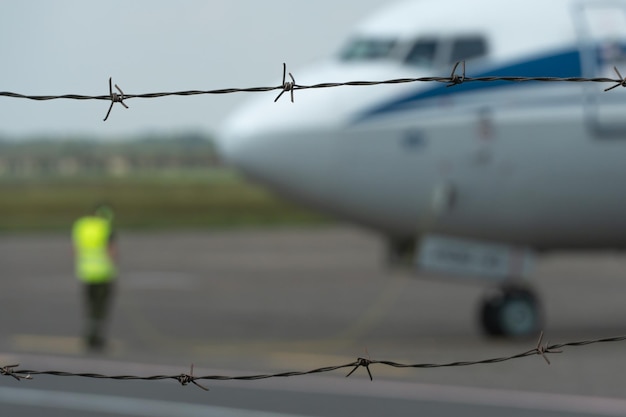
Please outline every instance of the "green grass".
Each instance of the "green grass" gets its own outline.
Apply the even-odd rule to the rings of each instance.
[[[0,231],[13,231],[67,230],[76,218],[86,213],[98,202],[106,201],[114,207],[116,215],[116,227],[124,229],[207,228],[279,225],[311,225],[329,222],[327,218],[294,205],[278,198],[262,188],[248,183],[232,171],[223,169],[206,169],[197,171],[146,172],[126,178],[96,176],[77,178],[16,179],[0,178]]]

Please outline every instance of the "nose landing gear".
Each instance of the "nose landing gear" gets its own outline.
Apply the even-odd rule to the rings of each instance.
[[[519,337],[534,336],[541,330],[543,319],[538,298],[534,292],[528,288],[518,285],[507,284],[497,289],[484,298],[480,311],[480,319],[483,329],[488,336]]]

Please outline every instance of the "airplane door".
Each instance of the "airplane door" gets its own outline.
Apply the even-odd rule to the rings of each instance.
[[[614,67],[618,69],[623,76],[626,72],[626,5],[622,2],[607,0],[583,0],[574,7],[574,21],[578,32],[582,77],[602,77],[617,78]],[[584,110],[587,126],[595,136],[604,137],[619,137],[626,138],[626,121],[623,116],[626,104],[626,88],[617,88],[607,92],[603,90],[611,85],[599,85],[595,83],[586,83],[584,87]]]

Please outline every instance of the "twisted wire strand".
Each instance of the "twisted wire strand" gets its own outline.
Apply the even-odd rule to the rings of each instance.
[[[52,95],[29,95],[5,91],[0,91],[0,97],[16,98],[43,101],[62,99],[81,100],[104,100],[112,102],[103,121],[107,120],[115,103],[119,103],[128,109],[128,107],[123,101],[135,98],[151,99],[172,96],[216,95],[246,92],[246,93],[265,92],[280,90],[280,92],[274,101],[278,101],[285,92],[289,92],[290,100],[294,103],[294,91],[299,90],[333,88],[349,86],[369,86],[427,82],[445,83],[449,87],[472,82],[554,82],[595,83],[609,83],[614,84],[604,90],[609,91],[619,86],[626,87],[626,80],[615,66],[614,68],[617,78],[601,77],[588,78],[584,77],[554,77],[540,76],[536,77],[516,76],[494,76],[472,77],[466,76],[465,61],[459,61],[453,67],[450,76],[444,77],[399,78],[379,81],[364,81],[330,82],[307,85],[298,84],[292,74],[287,72],[286,64],[283,62],[283,71],[282,84],[277,86],[241,88],[228,88],[208,90],[193,90],[136,94],[125,94],[116,83],[115,87],[119,92],[119,94],[113,91],[111,78],[109,78],[109,95],[86,95],[74,94]],[[457,68],[462,64],[462,74],[457,74]],[[286,80],[287,73],[292,81]]]
[[[622,86],[623,80],[605,77],[588,78],[580,77],[532,77],[510,76],[487,76],[483,77],[466,77],[461,83],[478,82],[493,82],[497,81],[512,82],[542,82],[607,83],[618,84],[614,87]],[[137,98],[150,99],[173,96],[218,95],[222,94],[266,92],[279,90],[283,90],[284,85],[274,86],[242,88],[229,88],[209,90],[191,90],[134,94],[123,94],[125,100]],[[330,82],[309,85],[293,84],[293,90],[301,90],[331,88],[347,86],[368,86],[402,84],[424,82],[435,82],[449,84],[455,81],[450,77],[421,77],[419,78],[404,78],[376,81],[364,81]],[[0,91],[0,96],[41,101],[45,101],[61,99],[82,100],[111,100],[111,95],[86,95],[74,94],[52,95],[30,95],[4,91]]]
[[[626,336],[621,336],[553,344],[543,344],[543,331],[535,347],[520,353],[508,356],[471,361],[457,361],[445,363],[422,363],[408,364],[385,360],[375,360],[359,357],[355,361],[339,365],[321,367],[312,370],[236,376],[216,375],[194,376],[192,364],[190,374],[141,376],[131,375],[107,375],[88,372],[80,373],[52,370],[44,371],[40,370],[16,369],[19,365],[11,365],[0,368],[0,375],[10,376],[19,381],[23,379],[31,380],[34,375],[48,375],[62,377],[75,377],[117,380],[140,380],[145,381],[168,380],[175,380],[184,385],[191,383],[205,390],[209,390],[197,382],[201,380],[226,381],[232,380],[245,381],[252,381],[273,378],[280,378],[293,377],[332,372],[344,369],[352,369],[345,377],[351,376],[359,367],[365,367],[369,377],[373,381],[370,365],[383,365],[395,368],[406,368],[423,369],[449,367],[460,367],[487,364],[494,364],[538,355],[543,357],[548,364],[551,364],[546,355],[562,353],[561,347],[581,347],[594,344],[619,342],[626,341]]]

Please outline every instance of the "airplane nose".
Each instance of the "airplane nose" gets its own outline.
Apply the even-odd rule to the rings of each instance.
[[[220,159],[228,165],[242,170],[254,161],[253,155],[257,153],[253,146],[260,141],[253,134],[257,129],[251,130],[246,127],[247,121],[245,116],[239,115],[235,118],[231,117],[218,133],[216,139],[217,152]]]
[[[217,145],[220,156],[227,164],[242,172],[248,177],[290,199],[324,211],[339,214],[357,211],[362,213],[362,218],[373,218],[379,216],[377,205],[370,202],[372,194],[367,191],[374,184],[382,183],[376,159],[367,159],[361,148],[382,147],[383,141],[373,139],[377,134],[367,130],[358,122],[361,112],[379,102],[387,100],[402,90],[402,85],[373,87],[367,91],[347,88],[327,89],[310,89],[296,92],[293,104],[285,94],[275,103],[277,92],[260,93],[233,114],[224,124],[217,139]],[[309,79],[302,77],[302,85],[310,85],[329,80],[339,81],[382,79],[379,73],[389,75],[388,66],[363,71],[359,68],[330,68],[326,71],[311,71]],[[358,175],[354,175],[355,170],[346,170],[355,165],[363,166]],[[392,142],[394,132],[381,133]],[[380,158],[396,149],[384,148]],[[390,193],[394,190],[389,188],[385,191]]]
[[[280,153],[283,146],[281,146],[282,134],[269,126],[262,126],[267,124],[265,120],[258,120],[254,112],[243,111],[237,114],[228,121],[217,137],[217,151],[220,159],[228,165],[233,167],[254,178],[272,176],[271,172],[278,162],[276,155]]]
[[[217,150],[220,157],[226,164],[235,168],[256,181],[296,197],[299,189],[306,189],[310,192],[319,188],[324,181],[325,166],[329,163],[331,154],[326,140],[320,134],[319,126],[329,126],[329,120],[321,120],[319,115],[306,112],[305,103],[297,107],[288,100],[274,103],[275,96],[262,94],[234,114],[226,121],[217,138]]]
[[[386,91],[394,91],[392,86],[371,88],[367,91],[346,88],[328,89],[309,89],[295,92],[295,103],[290,102],[289,94],[284,94],[274,103],[278,91],[257,94],[233,114],[224,124],[217,138],[218,151],[222,159],[234,167],[259,177],[268,177],[268,173],[273,175],[281,164],[296,164],[296,172],[306,169],[301,164],[314,158],[320,158],[316,163],[331,157],[328,143],[324,140],[335,138],[338,130],[346,127],[357,112],[369,101],[373,101]],[[341,82],[356,80],[381,79],[381,74],[389,75],[390,68],[386,66],[378,67],[343,67],[331,62],[310,68],[297,76],[298,83],[302,85],[311,85],[330,81]],[[293,159],[300,156],[302,160]]]
[[[285,93],[274,103],[279,91],[256,94],[233,114],[224,124],[218,136],[218,151],[223,159],[234,166],[245,171],[255,170],[257,166],[271,161],[277,163],[276,153],[288,154],[283,151],[283,147],[303,146],[303,142],[297,138],[304,132],[317,131],[320,135],[349,123],[350,116],[367,101],[377,97],[373,88],[365,94],[357,94],[355,89],[340,88],[338,89],[309,89],[295,92],[295,103],[291,102],[289,94]],[[379,72],[389,74],[389,67],[344,68],[333,62],[319,64],[301,73],[296,71],[297,80],[300,85],[311,85],[330,81],[341,82],[364,79],[380,79]],[[316,138],[316,142],[322,139]]]

